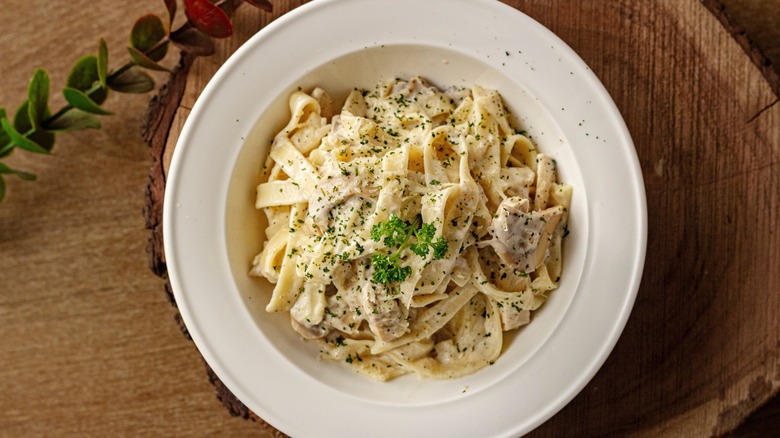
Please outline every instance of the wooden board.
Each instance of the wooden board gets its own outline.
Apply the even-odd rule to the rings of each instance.
[[[621,338],[607,362],[585,389],[565,408],[531,435],[538,436],[567,436],[574,431],[581,436],[624,435],[718,436],[730,431],[780,390],[780,232],[776,231],[780,222],[780,110],[777,77],[748,42],[739,40],[715,1],[642,1],[582,2],[517,0],[507,2],[544,24],[576,50],[603,81],[622,113],[635,142],[646,185],[649,216],[649,242],[644,276],[634,311]],[[238,35],[221,44],[217,55],[207,59],[185,59],[162,95],[152,104],[147,134],[155,161],[148,193],[147,223],[152,231],[149,252],[156,274],[166,276],[159,228],[164,174],[180,128],[198,95],[223,60],[256,30],[302,2],[276,1],[273,16],[242,9],[237,18]],[[223,403],[233,414],[258,420],[269,433],[277,433],[239,402],[209,373]]]

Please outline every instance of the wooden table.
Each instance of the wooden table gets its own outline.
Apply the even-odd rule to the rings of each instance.
[[[592,435],[715,435],[727,433],[749,418],[734,436],[780,429],[778,396],[761,412],[748,416],[780,387],[778,359],[780,248],[770,245],[777,241],[780,137],[779,80],[771,66],[750,63],[750,55],[759,60],[758,46],[780,62],[780,36],[775,24],[780,18],[780,1],[722,0],[732,19],[710,12],[719,5],[713,1],[614,1],[549,3],[529,0],[511,2],[556,32],[588,62],[613,95],[635,139],[647,186],[651,231],[646,273],[633,316],[611,358],[578,398],[536,432],[535,436]],[[17,153],[7,162],[39,175],[33,183],[8,178],[8,194],[0,213],[0,436],[61,435],[186,435],[269,436],[268,428],[230,415],[217,399],[195,346],[181,335],[161,279],[151,272],[146,252],[145,194],[153,158],[140,132],[151,96],[113,94],[105,106],[117,114],[103,119],[103,129],[61,136],[51,157]],[[127,59],[123,48],[133,20],[148,12],[164,15],[162,1],[69,0],[56,2],[29,0],[2,4],[0,104],[13,111],[25,96],[27,83],[35,67],[48,69],[54,90],[59,90],[78,56],[95,52],[100,36],[108,41],[112,66]],[[238,34],[220,44],[220,55],[198,61],[190,72],[180,114],[171,129],[174,134],[202,83],[234,49],[272,17],[243,7],[237,18]],[[600,52],[594,49],[608,44],[641,48],[636,52]],[[722,349],[744,350],[747,361],[726,361],[737,355]],[[276,0],[277,15],[298,3]],[[743,287],[724,291],[722,283]],[[738,26],[749,30],[746,36],[734,31]],[[769,231],[756,237],[750,230]],[[756,250],[764,259],[751,259]]]

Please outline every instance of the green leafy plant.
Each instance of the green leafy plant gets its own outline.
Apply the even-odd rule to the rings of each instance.
[[[381,284],[404,281],[411,273],[411,267],[401,265],[400,260],[402,251],[407,247],[416,255],[426,258],[432,248],[434,260],[444,258],[449,247],[446,239],[442,236],[434,242],[436,227],[430,223],[423,223],[420,215],[416,216],[413,222],[404,221],[393,212],[389,218],[374,225],[371,230],[370,236],[373,241],[380,242],[389,247],[397,247],[396,251],[390,254],[380,253],[379,252],[372,254],[371,261],[374,271],[371,281]],[[416,240],[413,244],[409,242],[413,235]]]
[[[169,71],[160,63],[168,53],[171,44],[194,56],[208,56],[215,52],[214,38],[228,38],[233,32],[231,18],[236,9],[245,2],[269,12],[272,6],[268,0],[182,0],[187,21],[173,31],[172,26],[178,9],[176,0],[164,0],[167,13],[166,21],[153,13],[139,18],[131,29],[128,48],[129,61],[109,71],[109,55],[106,42],[100,38],[96,54],[86,55],[78,59],[67,78],[62,91],[66,104],[53,113],[49,107],[50,79],[45,69],[36,69],[28,85],[27,98],[18,108],[11,118],[4,108],[0,108],[0,160],[6,158],[18,148],[30,153],[50,154],[57,134],[86,129],[98,129],[102,126],[99,117],[112,114],[101,106],[111,91],[122,93],[146,93],[155,89],[155,81],[145,70]],[[25,180],[36,180],[36,175],[13,168],[0,161],[0,202],[5,198],[5,176],[15,176]]]

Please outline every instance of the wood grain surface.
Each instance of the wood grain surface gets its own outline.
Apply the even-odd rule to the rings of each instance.
[[[147,231],[143,215],[148,174],[152,161],[141,133],[151,95],[112,94],[104,106],[116,115],[103,118],[103,129],[60,136],[51,156],[43,157],[16,151],[8,164],[38,174],[38,180],[32,183],[9,178],[7,197],[0,207],[0,437],[61,436],[263,436],[255,424],[233,418],[216,399],[196,348],[181,335],[174,318],[175,312],[163,293],[164,282],[150,271],[146,253]],[[0,14],[4,27],[0,35],[0,104],[13,112],[26,96],[27,84],[35,68],[46,68],[52,80],[52,107],[58,107],[64,100],[59,93],[73,64],[83,55],[96,52],[100,37],[107,39],[111,67],[119,65],[130,59],[125,48],[133,21],[147,13],[165,14],[163,1],[67,0],[1,0]],[[162,84],[168,75],[155,75]],[[176,54],[168,56],[175,65]]]
[[[780,105],[765,71],[751,60],[750,41],[740,41],[707,4],[694,1],[636,1],[590,2],[517,0],[509,2],[554,31],[586,60],[615,99],[635,140],[647,188],[650,235],[645,273],[636,306],[623,336],[601,371],[572,403],[531,435],[546,436],[709,436],[728,433],[780,388],[779,337],[780,236],[775,230],[780,222]],[[51,158],[14,154],[12,164],[40,175],[36,183],[9,180],[8,198],[0,209],[0,435],[209,435],[274,436],[270,428],[232,416],[214,396],[214,387],[195,348],[181,334],[163,288],[164,260],[156,258],[151,270],[146,258],[147,222],[154,228],[161,181],[147,182],[148,168],[163,170],[178,132],[200,90],[229,53],[274,17],[299,4],[292,1],[276,1],[273,16],[242,7],[235,37],[220,43],[218,56],[196,60],[180,82],[170,84],[154,106],[146,131],[153,157],[139,134],[150,96],[111,96],[106,106],[118,115],[104,119],[104,129],[61,137]],[[107,38],[114,62],[121,62],[131,21],[147,12],[163,13],[162,2],[56,1],[5,2],[0,12],[12,28],[0,34],[1,66],[0,104],[13,109],[23,99],[28,78],[37,65],[48,69],[54,83],[62,84],[71,64],[82,54],[95,52],[99,36]],[[739,1],[723,1],[727,10]],[[745,18],[730,23],[745,27]]]

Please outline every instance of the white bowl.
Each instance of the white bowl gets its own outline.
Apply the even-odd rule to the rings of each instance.
[[[271,23],[236,52],[214,76],[194,106],[177,144],[168,177],[163,224],[168,271],[178,307],[197,347],[217,375],[238,398],[270,424],[293,437],[402,436],[492,437],[523,435],[554,415],[585,386],[609,355],[631,312],[641,276],[646,244],[646,204],[641,173],[631,138],[617,109],[600,82],[576,54],[548,30],[520,12],[498,2],[483,0],[328,0],[309,3]],[[271,285],[247,275],[253,257],[262,247],[263,215],[254,209],[255,185],[272,137],[287,122],[287,98],[294,89],[325,88],[338,100],[354,87],[370,88],[377,80],[420,75],[439,86],[476,84],[499,90],[521,128],[527,130],[542,151],[557,159],[559,179],[574,187],[568,236],[564,243],[564,269],[560,285],[530,323],[505,341],[505,350],[495,364],[472,375],[449,381],[423,380],[409,375],[386,383],[373,382],[336,363],[317,359],[317,346],[305,342],[290,328],[288,316],[264,312]]]

